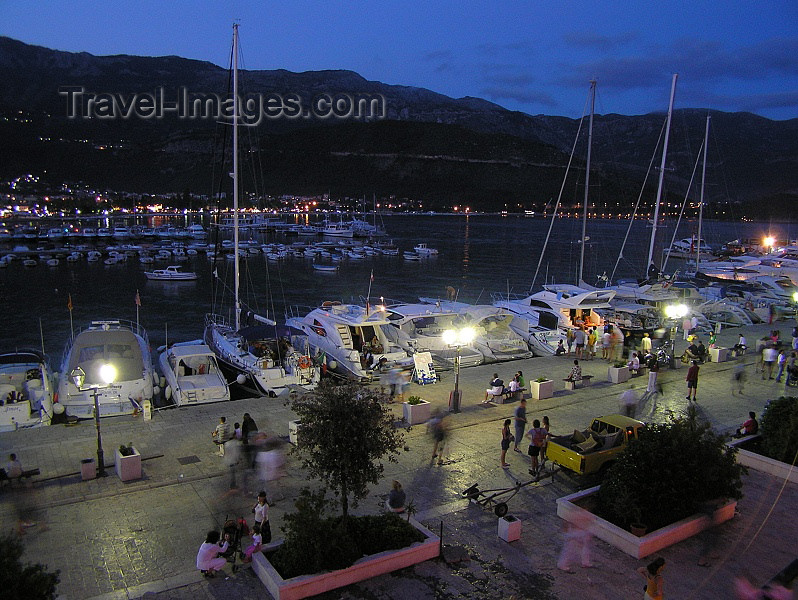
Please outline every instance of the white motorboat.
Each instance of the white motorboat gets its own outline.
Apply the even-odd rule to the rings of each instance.
[[[556,286],[552,285],[541,291],[525,297],[496,293],[492,295],[494,306],[504,309],[516,316],[511,323],[511,328],[525,339],[534,352],[541,355],[554,354],[559,340],[565,341],[565,330],[579,326],[600,326],[604,320],[597,310],[610,308],[610,302],[615,296],[615,291],[585,290],[576,286],[564,285]]]
[[[515,331],[511,325],[516,316],[505,309],[490,305],[472,305],[460,302],[442,301],[429,298],[419,298],[422,303],[434,304],[445,310],[456,311],[460,318],[458,327],[472,327],[475,331],[475,336],[472,345],[483,354],[484,362],[495,362],[529,358],[534,356],[525,339]]]
[[[458,350],[445,343],[442,336],[446,330],[455,330],[460,328],[460,318],[457,312],[447,311],[434,305],[424,304],[399,304],[386,307],[385,315],[391,326],[382,328],[387,337],[411,355],[420,352],[430,352],[438,367],[453,367]],[[470,344],[459,348],[460,362],[462,367],[475,366],[483,363],[483,354]]]
[[[64,351],[58,390],[58,403],[64,406],[68,415],[80,418],[91,418],[94,414],[94,393],[98,400],[100,417],[130,414],[146,400],[152,400],[154,391],[154,373],[148,339],[146,331],[135,323],[121,320],[92,321],[89,326],[79,331],[67,344]],[[70,374],[79,367],[85,372],[85,381],[81,390],[75,385]],[[101,369],[110,364],[115,372],[112,383],[105,383],[101,376]]]
[[[150,280],[177,281],[191,281],[197,279],[197,274],[192,272],[186,272],[180,271],[180,266],[176,266],[169,266],[164,269],[156,269],[151,272],[145,272],[145,276]]]
[[[187,229],[188,234],[194,239],[204,239],[208,237],[208,233],[201,224],[191,224]]]
[[[748,311],[743,307],[727,301],[718,301],[716,302],[708,302],[698,307],[698,311],[705,317],[713,328],[720,324],[723,328],[745,326],[749,326],[761,321],[752,311]]]
[[[362,381],[370,381],[372,377],[372,366],[378,364],[381,358],[385,358],[389,367],[398,363],[403,365],[409,361],[407,353],[402,347],[389,339],[384,330],[389,324],[384,309],[368,309],[361,306],[336,302],[324,302],[321,307],[312,310],[304,316],[295,315],[286,320],[286,324],[300,330],[307,335],[311,348],[319,363],[326,364],[329,369],[351,378]],[[366,364],[364,348],[368,349],[374,357],[373,365]]]
[[[172,344],[162,351],[159,357],[158,366],[165,380],[164,394],[167,399],[171,399],[175,405],[180,406],[231,400],[229,386],[217,362],[216,357],[212,350],[200,340]]]
[[[346,223],[342,221],[338,222],[334,222],[329,220],[325,220],[321,227],[321,233],[325,236],[349,238],[354,238],[354,230],[351,223]]]
[[[339,269],[338,265],[320,264],[314,262],[312,266],[314,270],[324,272],[335,272]]]
[[[12,431],[21,428],[50,425],[53,411],[54,390],[52,373],[46,355],[34,350],[25,350],[0,354],[0,431]]]
[[[673,242],[665,252],[674,257],[694,257],[697,251],[708,256],[711,255],[712,249],[702,238],[699,243],[695,236],[690,238],[685,238]]]
[[[428,257],[438,255],[438,250],[434,248],[428,247],[427,243],[418,243],[414,248],[415,253],[422,257]]]
[[[233,96],[232,142],[233,182],[233,242],[234,282],[232,288],[234,293],[233,306],[234,321],[230,322],[222,315],[210,313],[205,316],[204,340],[215,354],[221,365],[229,370],[239,384],[258,394],[274,396],[288,390],[293,386],[311,388],[316,386],[320,377],[320,369],[313,364],[307,350],[308,345],[305,337],[290,329],[279,331],[274,321],[254,314],[253,319],[265,325],[242,329],[241,322],[240,279],[240,240],[238,123],[239,105],[238,88],[234,85]],[[233,82],[238,82],[238,24],[233,25]]]

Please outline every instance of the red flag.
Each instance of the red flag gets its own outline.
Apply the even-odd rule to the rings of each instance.
[[[137,307],[141,307],[141,301],[138,289],[136,292],[135,299],[135,303]]]
[[[71,297],[71,294],[68,294],[68,300],[67,307],[70,312],[73,310],[73,305]]]

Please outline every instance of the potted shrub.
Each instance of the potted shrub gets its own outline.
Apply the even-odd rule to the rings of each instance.
[[[403,403],[403,418],[408,424],[413,425],[427,422],[430,417],[431,406],[430,403],[415,395],[409,397],[407,401]]]
[[[142,478],[141,459],[141,454],[129,443],[126,447],[123,443],[116,451],[115,456],[115,470],[117,475],[121,481],[130,481]]]
[[[698,424],[693,413],[690,417],[674,420],[669,423],[648,425],[641,431],[637,440],[633,440],[606,473],[600,486],[558,500],[558,515],[571,521],[586,510],[594,514],[595,525],[592,531],[598,537],[639,558],[652,553],[698,533],[712,523],[716,524],[733,517],[736,502],[741,496],[743,467],[736,462],[736,450],[725,445],[723,437],[713,432],[708,424]],[[632,525],[644,528],[649,532],[639,538],[631,533]]]
[[[531,394],[533,399],[544,399],[553,397],[553,380],[543,377],[538,377],[538,378],[530,382],[530,386]]]
[[[608,380],[612,383],[622,383],[628,381],[630,377],[629,369],[626,363],[622,361],[617,361],[608,368]]]
[[[368,497],[368,485],[379,483],[384,471],[383,459],[394,463],[404,444],[402,432],[394,428],[392,412],[385,406],[385,393],[350,382],[340,384],[324,379],[313,392],[292,400],[291,407],[302,422],[302,432],[292,452],[297,453],[309,479],[319,481],[337,497],[340,510],[338,516],[327,516],[334,503],[326,499],[326,489],[315,492],[305,489],[296,503],[296,512],[285,516],[285,542],[268,557],[258,554],[253,557],[255,571],[275,598],[309,596],[417,563],[439,555],[439,539],[413,520],[406,520],[395,514],[355,517],[349,515],[350,498],[356,508],[358,500]]]

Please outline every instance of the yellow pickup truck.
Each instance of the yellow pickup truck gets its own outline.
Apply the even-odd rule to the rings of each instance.
[[[616,459],[631,439],[638,437],[638,432],[646,424],[631,418],[617,414],[594,418],[588,429],[582,431],[576,430],[572,434],[550,438],[546,450],[547,458],[562,467],[580,475],[595,473]]]

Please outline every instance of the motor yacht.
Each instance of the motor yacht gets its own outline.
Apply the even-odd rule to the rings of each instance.
[[[165,380],[164,396],[178,406],[225,401],[230,400],[229,386],[217,362],[215,353],[201,340],[172,344],[166,348],[161,348],[158,363],[159,369]]]
[[[0,354],[0,431],[12,431],[22,428],[50,425],[52,417],[54,393],[53,376],[47,357],[39,351],[31,350],[22,350],[14,352]]]
[[[135,323],[122,320],[106,320],[92,322],[66,343],[58,388],[58,402],[65,407],[67,415],[82,418],[91,418],[94,414],[95,393],[101,417],[128,414],[141,407],[144,400],[152,400],[154,391],[154,373],[148,339],[146,331]],[[75,384],[71,375],[78,367],[85,373],[85,380],[80,390]],[[113,380],[107,384],[101,376],[102,368],[110,364],[114,370]]]

